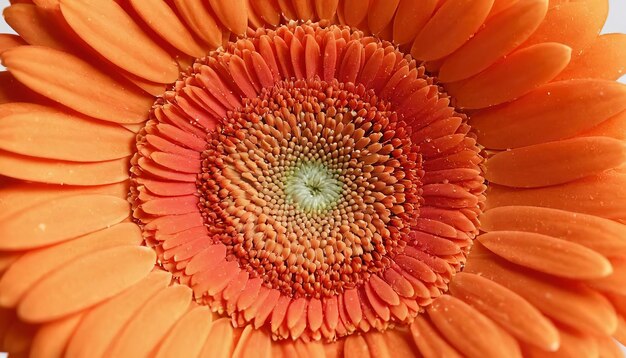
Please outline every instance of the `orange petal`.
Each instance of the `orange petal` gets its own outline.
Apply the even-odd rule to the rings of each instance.
[[[81,258],[56,271],[37,283],[20,302],[18,308],[18,315],[24,320],[31,322],[44,322],[56,319],[81,310],[91,306],[116,295],[140,280],[146,276],[154,266],[156,255],[153,250],[145,247],[122,246],[101,251]]]
[[[178,79],[178,67],[169,54],[151,39],[117,3],[113,2],[95,3],[72,0],[62,0],[60,4],[63,17],[78,36],[105,58],[121,68],[144,79],[160,83],[170,83]]]
[[[462,356],[442,338],[436,330],[424,317],[420,315],[416,319],[413,324],[411,324],[410,329],[414,340],[421,354],[426,358],[437,358],[441,357],[460,358]]]
[[[336,13],[339,1],[340,0],[314,0],[316,12],[320,20],[332,20]]]
[[[28,290],[37,282],[48,274],[82,256],[90,254],[106,249],[123,245],[136,246],[141,244],[142,240],[140,229],[134,224],[128,223],[122,223],[100,231],[54,246],[28,252],[18,259],[7,271],[0,280],[0,304],[5,307],[14,307]]]
[[[580,133],[579,136],[605,136],[610,137],[624,141],[626,138],[626,110],[617,115],[610,118],[596,126],[592,128],[587,131]]]
[[[130,213],[128,201],[120,198],[104,195],[78,195],[70,197],[57,199],[16,214],[6,220],[3,220],[0,226],[0,248],[12,250],[39,247],[67,240],[99,230],[115,224],[126,218]]]
[[[31,346],[37,326],[23,322],[18,319],[11,319],[9,323],[7,331],[3,338],[2,346],[2,350],[13,356],[14,355],[19,357],[21,356],[26,357]]]
[[[287,20],[297,20],[297,16],[291,0],[277,0],[282,16]]]
[[[349,335],[345,341],[344,350],[344,358],[367,358],[371,357],[368,347],[367,343],[362,335]]]
[[[382,279],[376,275],[372,275],[369,282],[371,286],[377,295],[379,297],[389,305],[398,305],[400,302],[399,297],[395,291]]]
[[[521,296],[547,316],[582,332],[587,332],[595,334],[612,334],[618,324],[615,311],[609,302],[597,292],[584,286],[568,280],[558,280],[548,276],[522,269],[497,258],[478,243],[475,243],[466,265],[465,272],[481,275],[498,283]]]
[[[244,0],[230,0],[226,1],[222,0],[209,0],[209,2],[216,15],[224,25],[236,35],[243,35],[247,29],[248,17],[248,12],[246,4]]]
[[[269,24],[273,26],[277,26],[280,22],[281,18],[281,13],[280,8],[276,0],[269,0],[267,1],[251,1],[250,4],[255,12],[258,16]]]
[[[156,356],[157,358],[176,357],[193,357],[198,356],[209,333],[211,326],[212,316],[210,310],[205,306],[199,306],[189,311],[177,322],[164,340],[160,347]]]
[[[479,142],[487,148],[498,149],[508,149],[570,137],[594,126],[626,109],[626,85],[611,81],[597,80],[571,80],[551,83],[542,86],[523,97],[509,104],[489,110],[477,112],[471,118],[470,123],[477,132]],[[565,120],[568,125],[563,125]]]
[[[435,300],[428,309],[428,314],[434,324],[441,334],[454,346],[461,352],[469,357],[512,357],[521,356],[519,349],[516,345],[511,344],[507,345],[502,341],[502,337],[508,335],[488,318],[467,304],[449,295],[444,295]],[[501,344],[493,344],[493,342],[498,342]],[[480,331],[480,335],[475,333]]]
[[[558,332],[551,322],[526,300],[508,289],[490,280],[477,275],[466,273],[458,273],[453,279],[450,285],[450,294],[466,302],[497,323],[518,339],[546,350],[552,351],[558,348],[559,344]]]
[[[254,329],[251,325],[247,325],[244,329],[237,344],[232,356],[234,358],[268,358],[272,357],[271,351],[272,341],[269,335],[266,331]]]
[[[493,4],[494,0],[448,0],[439,8],[424,27],[417,35],[413,43],[411,53],[414,58],[426,61],[439,59],[455,51],[471,38],[474,33],[480,28],[487,16]]]
[[[195,40],[178,17],[165,1],[160,0],[148,2],[139,0],[131,0],[130,3],[133,8],[149,27],[165,40],[178,49],[187,54],[194,57],[201,57],[205,55],[205,51]]]
[[[547,352],[537,349],[534,347],[528,347],[525,351],[526,356],[533,358],[556,358],[579,357],[598,357],[598,349],[595,336],[587,334],[582,334],[566,328],[561,328],[559,331],[561,342],[559,349],[554,352]]]
[[[626,255],[626,226],[617,222],[595,216],[547,208],[528,206],[505,206],[487,210],[480,218],[481,230],[488,232],[495,231],[521,231],[532,232],[566,240],[585,246],[605,256],[618,255]]]
[[[569,65],[556,79],[560,80],[582,78],[595,78],[611,80],[617,80],[626,73],[626,34],[618,33],[600,35],[588,47],[584,49],[580,55],[574,56]]]
[[[369,3],[374,0],[343,0],[343,11],[345,18],[346,24],[355,27],[361,24],[367,18],[369,7]]]
[[[534,189],[512,189],[492,184],[488,190],[486,205],[487,209],[504,206],[538,206],[571,211],[613,219],[626,218],[626,174],[609,172],[604,174],[579,180],[568,184]]]
[[[542,43],[518,50],[476,76],[461,82],[450,84],[448,88],[449,92],[456,100],[457,106],[472,109],[485,108],[513,100],[550,81],[564,69],[570,61],[571,49],[564,45],[557,43]]]
[[[620,295],[626,295],[626,287],[624,283],[626,279],[626,259],[623,257],[611,257],[610,260],[613,270],[612,274],[607,277],[596,280],[590,281],[589,284],[592,287],[604,292],[609,292],[614,293]]]
[[[0,174],[10,177],[30,181],[54,184],[71,185],[101,185],[121,182],[128,179],[129,163],[128,159],[124,158],[108,161],[88,163],[61,161],[45,159],[23,156],[4,151],[0,151]]]
[[[557,42],[571,47],[574,54],[578,53],[596,38],[603,26],[608,13],[608,0],[587,0],[585,1],[572,1],[557,5],[549,9],[544,20],[541,25],[529,39],[522,46],[524,47],[543,42]],[[577,24],[572,27],[571,24]]]
[[[547,9],[547,0],[531,0],[529,1],[516,1],[514,5],[508,7],[489,20],[481,30],[461,48],[446,58],[439,71],[439,79],[444,82],[452,82],[468,78],[484,70],[516,48],[534,32],[545,16]]]
[[[488,159],[485,166],[485,178],[491,182],[507,186],[527,188],[560,184],[603,172],[609,169],[621,166],[626,160],[626,146],[622,141],[604,137],[583,137],[534,145],[501,152]]]
[[[299,20],[305,21],[312,20],[314,15],[313,0],[292,0],[292,3]]]
[[[103,120],[121,123],[138,123],[146,120],[153,99],[132,89],[127,88],[88,63],[69,54],[43,47],[29,46],[23,46],[2,52],[3,63],[18,80],[33,90],[81,113]]]
[[[384,336],[389,353],[390,357],[403,357],[410,358],[414,357],[416,358],[419,356],[416,348],[414,344],[412,339],[411,334],[408,330],[397,330],[392,329],[384,332]]]
[[[394,43],[401,45],[412,43],[416,36],[427,22],[433,13],[438,2],[438,0],[400,0],[393,23],[393,39]]]
[[[42,96],[34,92],[20,82],[8,71],[0,71],[0,104],[6,104],[20,102],[30,102],[41,103],[46,102],[46,99]]]
[[[62,357],[71,336],[80,322],[84,315],[84,311],[71,316],[43,325],[37,332],[33,340],[30,352],[30,356],[34,358],[41,357]]]
[[[154,350],[177,320],[186,312],[191,302],[191,290],[188,286],[176,285],[162,290],[144,304],[130,321],[125,326],[109,349],[107,355],[114,357],[144,357],[149,355]]]
[[[23,39],[29,44],[33,45],[44,46],[68,52],[73,52],[72,47],[67,40],[67,34],[58,22],[59,14],[54,12],[44,10],[32,4],[23,3],[25,4],[14,4],[3,10],[5,20],[20,36]]]
[[[145,278],[117,296],[92,309],[81,322],[70,342],[66,353],[68,357],[104,357],[107,349],[112,341],[124,327],[129,319],[151,298],[170,284],[171,274],[158,270],[152,272]]]
[[[129,187],[127,183],[120,183],[109,185],[86,187],[48,185],[35,183],[14,183],[4,185],[0,190],[0,196],[3,198],[0,201],[0,220],[4,220],[26,209],[35,207],[41,205],[54,199],[84,194],[99,194],[115,196],[119,198],[127,199]]]
[[[222,43],[222,33],[218,25],[201,0],[174,0],[173,2],[182,17],[191,30],[213,48],[217,48]]]
[[[231,358],[234,349],[233,342],[234,330],[229,318],[220,318],[212,323],[208,338],[204,344],[200,357],[225,358]]]
[[[401,0],[372,0],[368,10],[368,25],[371,31],[371,33],[375,35],[380,33],[382,31],[393,21],[396,10]]]
[[[0,34],[0,53],[4,51],[5,50],[15,47],[26,45],[26,42],[19,36],[11,34]],[[5,21],[6,19],[6,14],[5,16]]]
[[[363,335],[363,337],[367,343],[369,353],[372,357],[381,358],[390,358],[392,357],[387,346],[384,333],[374,331],[370,331]]]
[[[599,357],[606,358],[623,358],[624,354],[621,347],[617,343],[613,338],[605,336],[595,337],[599,353]]]
[[[9,115],[0,122],[0,148],[14,153],[42,158],[91,162],[117,159],[129,156],[133,153],[131,146],[134,141],[134,135],[118,126],[110,125],[52,110]],[[31,145],[34,141],[37,145]]]

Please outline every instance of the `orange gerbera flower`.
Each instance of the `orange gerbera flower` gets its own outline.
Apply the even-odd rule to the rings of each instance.
[[[626,144],[626,87],[616,81],[626,66],[626,34],[598,35],[608,12],[606,0],[19,0],[5,10],[4,17],[20,36],[0,35],[0,56],[8,70],[0,75],[0,349],[19,357],[231,357],[621,357],[612,337],[626,343]]]

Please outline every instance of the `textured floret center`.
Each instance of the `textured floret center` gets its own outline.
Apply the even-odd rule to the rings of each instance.
[[[311,162],[307,161],[303,161],[295,164],[287,170],[284,186],[285,197],[288,203],[292,204],[299,210],[304,213],[322,213],[334,208],[337,204],[343,192],[339,170],[331,170],[322,163],[315,161]]]

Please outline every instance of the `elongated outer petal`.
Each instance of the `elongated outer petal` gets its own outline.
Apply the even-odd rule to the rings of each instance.
[[[26,43],[20,36],[11,34],[0,34],[0,53],[5,50],[15,47],[26,45]]]
[[[215,12],[217,16],[224,25],[236,35],[243,35],[247,29],[248,17],[248,9],[245,0],[209,0],[210,5]]]
[[[272,357],[271,352],[272,341],[267,331],[254,329],[251,325],[247,325],[244,329],[238,341],[232,356],[234,358],[252,358],[256,357],[261,358],[268,358]]]
[[[150,28],[175,47],[188,55],[195,57],[201,57],[205,55],[205,52],[195,40],[178,17],[165,1],[161,0],[151,1],[131,0],[130,3],[133,8]]]
[[[529,1],[518,1],[513,5],[505,9],[487,22],[483,28],[470,40],[457,51],[446,58],[439,71],[439,79],[444,82],[452,82],[468,78],[484,70],[517,47],[532,34],[542,21],[546,13],[548,5],[548,0],[531,0]]]
[[[48,48],[33,46],[23,46],[4,51],[1,56],[4,66],[21,82],[34,91],[77,111],[95,118],[118,123],[137,123],[145,121],[153,101],[151,97],[145,95],[135,89],[121,84],[84,61],[72,55]]]
[[[606,256],[619,255],[626,255],[626,225],[596,216],[548,208],[533,206],[505,206],[488,210],[479,217],[481,224],[481,230],[488,232],[495,231],[523,231],[537,233],[567,240],[587,247]]]
[[[564,183],[602,172],[609,169],[621,166],[626,160],[626,144],[622,141],[616,139],[604,137],[583,137],[534,145],[501,152],[488,159],[486,163],[485,178],[491,182],[507,186],[527,188],[560,184]]]
[[[369,8],[369,4],[373,0],[343,0],[343,13],[345,18],[345,22],[349,25],[355,27],[361,24],[367,17]]]
[[[487,192],[486,209],[504,206],[518,205],[525,206],[536,206],[571,211],[613,219],[626,219],[626,174],[613,172],[608,172],[599,175],[556,186],[528,189],[512,189],[497,185],[491,185]]]
[[[0,279],[0,305],[4,307],[14,307],[28,290],[38,281],[51,272],[79,257],[93,253],[97,251],[119,246],[130,245],[140,245],[142,241],[141,232],[135,224],[129,223],[122,223],[106,229],[95,232],[67,242],[38,250],[29,251],[14,262]]]
[[[598,355],[598,350],[596,338],[593,335],[580,333],[564,327],[560,327],[559,332],[561,343],[559,347],[556,351],[548,353],[543,350],[538,349],[532,346],[526,347],[525,354],[530,358],[540,358],[553,357],[557,358],[562,357],[598,357],[609,358],[607,357]]]
[[[20,318],[28,322],[47,322],[77,312],[116,295],[140,280],[146,276],[155,265],[156,255],[152,249],[144,247],[123,246],[94,253],[71,263],[40,281],[24,298],[18,306],[18,314]]]
[[[25,249],[53,244],[102,229],[122,221],[129,215],[129,203],[124,199],[106,195],[78,195],[51,201],[16,214],[2,221],[0,228],[0,248],[7,250]]]
[[[368,10],[368,23],[370,30],[373,34],[377,34],[384,30],[393,19],[400,1],[401,0],[372,0]]]
[[[191,302],[191,288],[181,285],[175,285],[162,290],[144,304],[137,313],[127,324],[113,343],[109,349],[108,354],[113,357],[146,357],[154,350],[177,320],[185,313]]]
[[[53,184],[70,185],[102,185],[122,182],[128,179],[129,165],[129,160],[125,158],[99,162],[75,162],[44,159],[34,157],[18,155],[13,153],[0,150],[0,174],[10,177],[28,181]]]
[[[217,47],[221,44],[222,34],[220,29],[216,21],[205,6],[201,0],[174,0],[173,2],[180,13],[180,14],[191,30],[208,44],[213,47]]]
[[[569,63],[571,56],[571,48],[558,43],[542,43],[525,48],[515,52],[496,64],[477,75],[461,82],[452,84],[449,89],[450,94],[456,99],[457,106],[472,109],[485,108],[513,100],[548,82],[558,75]]]
[[[588,47],[584,49],[580,55],[574,56],[568,67],[557,77],[557,80],[573,79],[578,78],[595,78],[611,80],[616,80],[625,74],[626,68],[626,34],[620,33],[613,33],[600,35]]]
[[[403,44],[412,43],[415,37],[427,22],[434,11],[438,1],[436,0],[400,0],[393,24],[393,37],[394,43]]]
[[[199,306],[186,313],[175,325],[164,340],[158,351],[157,358],[178,357],[193,357],[198,356],[207,337],[210,331],[212,318],[210,310],[207,306]]]
[[[420,315],[416,319],[411,325],[410,328],[413,338],[421,354],[426,358],[448,357],[453,358],[462,357],[449,343],[444,340],[428,320]]]
[[[63,28],[59,27],[55,21],[58,16],[57,13],[44,10],[32,4],[24,3],[16,3],[3,10],[3,15],[6,21],[24,41],[31,45],[45,46],[50,48],[72,52],[71,46],[65,41],[67,37]]]
[[[609,292],[614,293],[620,295],[626,295],[626,287],[622,284],[626,278],[626,260],[622,257],[615,257],[610,259],[611,265],[613,268],[613,272],[610,276],[600,279],[591,281],[589,284],[592,287],[604,292]]]
[[[493,0],[448,0],[441,6],[415,38],[411,52],[414,58],[425,61],[436,60],[450,54],[462,46],[480,28],[487,16],[493,4]]]
[[[349,358],[354,358],[361,357],[368,358],[372,357],[369,352],[367,343],[364,338],[360,335],[351,335],[345,340],[344,351],[344,357]]]
[[[493,149],[504,149],[515,148],[570,137],[594,126],[626,109],[626,85],[611,81],[588,79],[554,82],[542,86],[513,102],[490,110],[481,111],[471,116],[470,123],[477,133],[479,142],[485,147]]]
[[[83,316],[85,312],[80,312],[66,318],[46,324],[39,328],[33,340],[30,350],[30,356],[34,358],[55,357],[62,357],[68,342]]]
[[[608,119],[596,126],[588,130],[578,134],[578,136],[605,136],[621,140],[626,140],[626,110]]]
[[[87,313],[72,337],[66,351],[67,357],[104,357],[110,344],[125,326],[128,322],[147,301],[163,290],[170,284],[171,274],[160,270],[156,270],[148,274],[145,278],[115,297],[93,308]]]
[[[435,326],[447,340],[461,352],[469,357],[516,357],[521,356],[519,349],[515,344],[509,344],[502,338],[508,335],[492,321],[474,308],[460,300],[449,295],[444,295],[437,298],[428,309],[428,314]],[[500,342],[494,345],[493,342]]]
[[[159,83],[170,83],[178,79],[178,66],[168,53],[152,40],[116,2],[110,1],[100,2],[69,0],[61,0],[60,4],[64,18],[77,35],[104,57],[121,68],[144,79]]]
[[[605,257],[581,245],[541,234],[512,231],[494,231],[482,235],[477,238],[484,246],[497,255],[513,263],[555,276],[580,280],[601,278],[610,275],[613,271],[611,264]]]
[[[490,280],[477,275],[460,272],[456,275],[450,285],[450,294],[466,302],[497,323],[517,338],[527,343],[549,351],[555,350],[559,344],[558,332],[552,323],[527,301],[512,291]]]
[[[110,185],[80,187],[82,186],[59,186],[34,183],[14,183],[0,188],[0,196],[2,196],[0,203],[0,220],[11,218],[16,214],[26,209],[31,209],[56,199],[78,195],[87,194],[98,194],[109,195],[124,199],[128,196],[129,187],[128,183],[118,183]]]
[[[331,20],[335,16],[339,2],[339,0],[315,0],[314,3],[316,12],[319,19],[324,20]]]
[[[83,118],[57,111],[41,111],[41,112],[18,114],[7,116],[0,123],[0,149],[24,155],[33,156],[42,158],[90,162],[111,160],[126,157],[132,154],[131,146],[134,140],[134,134],[118,126],[97,122],[87,118]]]
[[[231,357],[234,349],[233,344],[233,340],[234,330],[229,318],[220,318],[212,323],[208,338],[205,342],[200,356],[204,357],[208,356],[216,358],[227,358]]]
[[[612,334],[617,326],[617,319],[615,310],[608,300],[596,291],[571,280],[560,280],[521,268],[505,261],[492,254],[478,242],[476,242],[469,257],[464,272],[481,275],[496,282],[521,296],[547,316],[554,320],[567,325],[580,331],[595,334]]]
[[[550,8],[544,20],[541,25],[536,31],[522,46],[528,46],[539,43],[546,42],[558,42],[566,45],[572,48],[574,54],[578,53],[594,40],[601,30],[608,14],[608,0],[588,0],[584,1],[571,1],[562,3]]]

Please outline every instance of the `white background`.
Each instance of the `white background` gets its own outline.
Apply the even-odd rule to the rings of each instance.
[[[626,0],[609,0],[610,7],[608,19],[604,28],[603,32],[608,33],[619,32],[626,33]],[[7,24],[2,21],[0,24],[0,33],[13,32]],[[4,8],[9,5],[9,0],[0,0],[0,8]],[[626,83],[626,76],[622,77],[622,81]],[[1,65],[0,69],[4,69]],[[626,349],[623,348],[625,353]],[[0,358],[2,358],[1,353]]]

